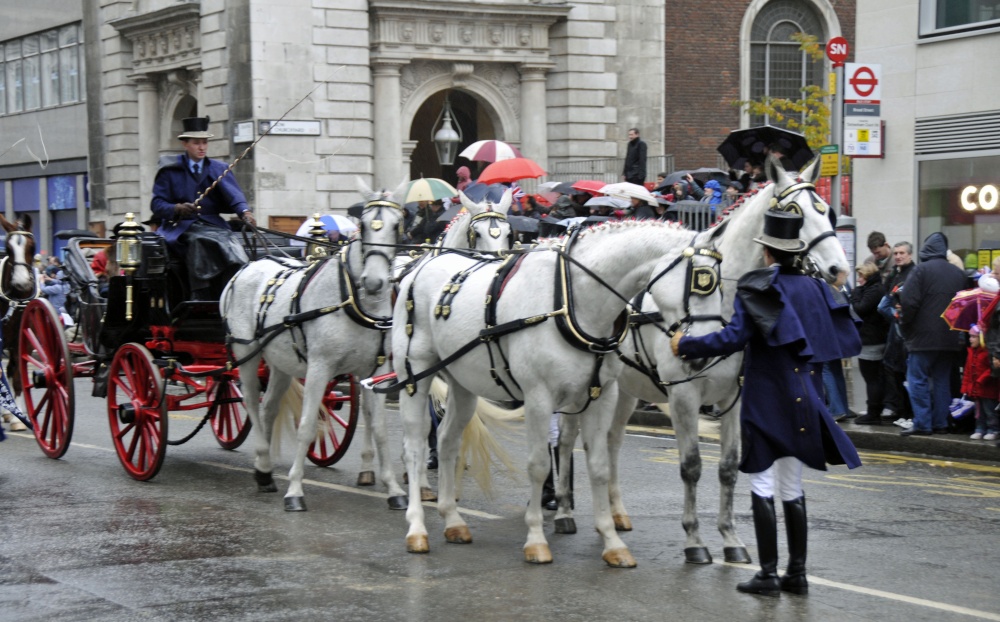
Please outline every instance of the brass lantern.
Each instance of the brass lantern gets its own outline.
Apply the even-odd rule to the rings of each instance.
[[[127,213],[124,221],[117,229],[116,251],[118,262],[128,277],[126,291],[126,320],[130,321],[132,317],[133,294],[131,278],[141,264],[141,244],[140,233],[144,230],[135,220],[134,213]]]
[[[307,244],[306,253],[308,258],[313,261],[319,260],[327,255],[327,250],[326,243],[330,242],[327,232],[320,219],[320,214],[317,213],[313,215],[313,223],[309,230],[309,235],[312,241]]]

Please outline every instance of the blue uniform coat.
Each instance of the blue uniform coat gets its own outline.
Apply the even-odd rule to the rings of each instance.
[[[824,362],[855,356],[861,349],[860,337],[848,305],[835,302],[828,285],[812,277],[782,272],[777,267],[748,273],[739,281],[740,296],[736,297],[732,322],[719,332],[699,337],[684,337],[677,347],[683,358],[704,358],[737,352],[748,346],[745,354],[741,417],[743,448],[740,471],[756,474],[769,468],[777,458],[793,456],[814,469],[825,470],[827,464],[847,464],[851,469],[861,465],[852,442],[834,421],[825,405],[821,369]]]
[[[164,221],[158,231],[171,247],[195,220],[174,221],[174,206],[179,203],[194,202],[200,193],[206,190],[214,180],[224,173],[228,165],[221,161],[204,158],[200,175],[196,177],[190,170],[188,159],[185,154],[179,154],[174,162],[160,168],[155,179],[151,204],[153,214]],[[232,174],[227,174],[217,186],[201,200],[198,220],[229,230],[229,226],[220,214],[241,214],[249,210],[246,199]]]

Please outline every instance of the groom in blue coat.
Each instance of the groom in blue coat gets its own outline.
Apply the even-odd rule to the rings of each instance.
[[[169,160],[158,170],[154,183],[151,206],[154,216],[163,222],[157,232],[164,237],[170,250],[176,255],[184,257],[187,265],[192,300],[210,300],[218,297],[212,285],[229,278],[240,267],[249,261],[243,246],[221,214],[236,214],[247,224],[256,224],[243,193],[232,174],[226,174],[227,164],[207,157],[208,139],[214,136],[208,132],[209,117],[183,118],[183,132],[177,137],[182,141],[185,152]],[[221,178],[219,184],[209,190],[215,180]]]

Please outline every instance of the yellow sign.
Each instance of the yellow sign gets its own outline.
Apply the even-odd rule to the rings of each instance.
[[[857,141],[864,143],[869,142],[869,129],[857,129]]]
[[[994,261],[996,261],[999,257],[1000,259],[1000,249],[994,249],[992,250],[991,251],[991,260],[989,266],[990,267],[992,267]]]
[[[837,153],[823,153],[821,156],[821,164],[820,175],[824,177],[830,177],[838,175],[839,158]]]
[[[978,268],[989,267],[991,266],[991,251],[987,249],[978,249]]]
[[[836,95],[837,89],[836,72],[830,72],[829,75],[830,95]]]

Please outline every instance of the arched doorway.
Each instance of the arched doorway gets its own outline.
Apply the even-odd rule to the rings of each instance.
[[[444,179],[450,183],[455,184],[457,179],[455,172],[460,166],[468,166],[472,172],[472,177],[476,179],[479,168],[488,163],[471,162],[458,156],[453,166],[441,166],[432,139],[432,132],[437,129],[438,118],[443,108],[446,95],[449,99],[453,114],[453,121],[460,126],[463,139],[459,146],[458,152],[477,140],[485,140],[497,138],[493,121],[487,112],[486,105],[470,93],[460,90],[453,89],[435,92],[422,103],[413,119],[410,129],[409,138],[417,143],[412,153],[409,173],[411,179],[436,177]]]
[[[182,119],[197,116],[197,99],[190,95],[183,93],[177,100],[162,126],[164,131],[161,135],[159,152],[161,156],[175,154],[182,150],[176,137],[183,132]]]

